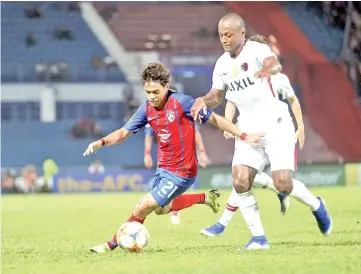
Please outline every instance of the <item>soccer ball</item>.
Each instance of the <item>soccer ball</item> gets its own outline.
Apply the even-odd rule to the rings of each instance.
[[[120,248],[127,250],[131,252],[139,252],[145,248],[148,244],[149,238],[149,233],[147,229],[143,224],[136,222],[127,222],[121,226],[117,232],[117,242]]]

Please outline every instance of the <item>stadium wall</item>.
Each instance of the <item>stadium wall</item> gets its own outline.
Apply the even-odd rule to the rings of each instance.
[[[56,94],[56,99],[59,101],[81,101],[85,102],[92,101],[96,102],[97,101],[103,102],[104,101],[123,101],[124,97],[123,93],[127,86],[125,83],[99,84],[71,84],[67,83],[55,84],[35,84],[1,84],[1,102],[13,102],[36,101],[40,101],[42,91],[50,88],[53,89]]]
[[[65,169],[60,168],[60,172],[54,176],[54,178],[47,183],[46,192],[50,191],[57,194],[76,193],[88,193],[92,192],[96,193],[119,192],[142,192],[149,191],[151,187],[154,174],[154,170],[149,170],[141,168],[124,170],[107,168],[104,173],[90,174],[86,168],[77,167],[79,168]],[[319,187],[361,187],[361,163],[353,164],[307,165],[301,165],[295,174],[295,178],[300,180],[310,187],[316,186]],[[198,177],[192,189],[207,189],[211,188],[228,189],[232,188],[232,176],[230,164],[226,166],[212,166],[205,169],[200,169]],[[42,189],[45,182],[43,177],[39,176],[37,184],[41,187],[37,189]],[[15,180],[21,179],[21,177],[16,177]],[[5,194],[10,192],[3,191],[2,193]]]
[[[100,174],[93,175],[86,172],[69,172],[57,174],[54,180],[54,193],[60,193],[85,192],[111,192],[134,191],[145,191],[149,190],[154,173],[154,171],[141,169],[134,169],[136,170],[111,171]],[[361,185],[361,163],[359,164],[348,164],[344,165],[340,164],[324,165],[303,165],[299,166],[295,174],[295,178],[300,180],[308,186],[342,186]],[[219,166],[217,167],[209,167],[205,169],[201,169],[196,182],[194,188],[232,188],[232,175],[230,166]]]

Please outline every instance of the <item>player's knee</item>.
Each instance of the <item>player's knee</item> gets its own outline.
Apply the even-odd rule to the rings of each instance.
[[[236,192],[239,193],[243,193],[249,191],[250,188],[250,184],[249,177],[247,176],[238,175],[233,177],[233,186]]]
[[[286,175],[281,174],[281,175],[275,177],[274,179],[274,183],[277,190],[282,193],[286,194],[290,194],[292,191],[293,187],[292,182],[292,178],[289,178],[289,176],[285,174]]]
[[[139,201],[137,206],[137,210],[142,211],[147,211],[147,212],[155,209],[159,206],[158,205],[154,199],[150,196],[145,196],[147,197],[144,197]]]
[[[165,213],[165,209],[161,207],[158,207],[158,208],[154,210],[155,214],[159,215],[163,215],[167,213],[166,211]]]

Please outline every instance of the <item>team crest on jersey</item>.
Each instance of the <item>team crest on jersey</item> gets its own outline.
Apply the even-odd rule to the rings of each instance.
[[[248,69],[248,64],[247,63],[243,63],[241,66],[241,67],[243,71],[247,71]]]
[[[168,111],[167,114],[167,118],[169,122],[173,122],[175,119],[175,115],[174,111]]]

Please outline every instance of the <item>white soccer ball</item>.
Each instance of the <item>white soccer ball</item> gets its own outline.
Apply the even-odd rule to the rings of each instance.
[[[120,248],[127,250],[131,252],[139,252],[145,248],[148,244],[149,238],[149,233],[147,229],[144,225],[137,222],[127,222],[121,226],[117,232],[117,242]]]

